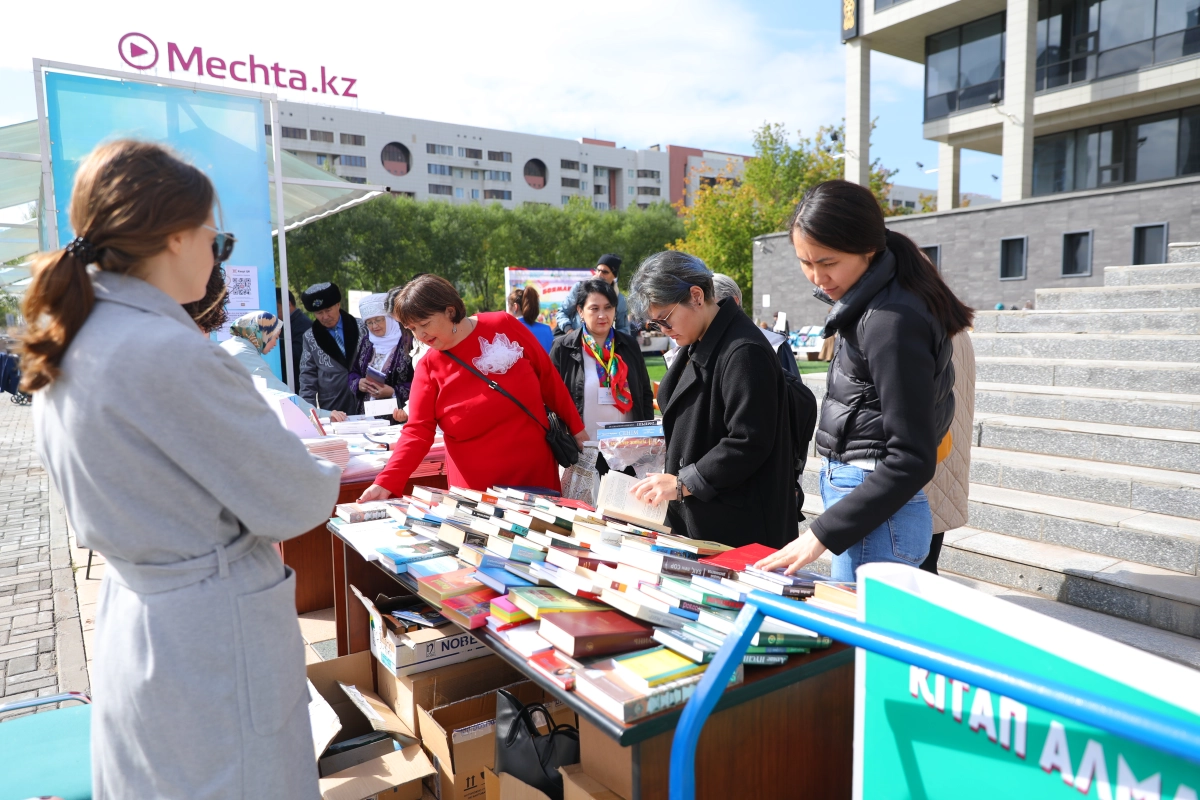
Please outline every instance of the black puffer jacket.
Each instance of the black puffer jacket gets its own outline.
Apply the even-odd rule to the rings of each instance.
[[[830,368],[815,441],[818,452],[830,460],[880,459],[876,469],[848,496],[825,512],[812,526],[813,532],[832,552],[840,554],[891,517],[931,479],[936,468],[936,448],[949,429],[954,414],[952,345],[941,323],[931,315],[923,299],[902,288],[896,278],[896,260],[889,249],[875,258],[865,274],[835,305],[826,321],[825,337],[839,334],[839,342]],[[813,294],[826,302],[833,302],[817,289]]]

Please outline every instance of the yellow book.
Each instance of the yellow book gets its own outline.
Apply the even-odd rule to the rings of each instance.
[[[615,657],[613,661],[621,678],[633,688],[648,691],[657,686],[703,672],[706,665],[696,663],[665,647],[659,647]]]

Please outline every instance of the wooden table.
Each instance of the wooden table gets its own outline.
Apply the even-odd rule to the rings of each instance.
[[[819,800],[851,797],[854,702],[854,649],[836,642],[830,649],[793,657],[784,666],[747,668],[745,682],[726,691],[704,727],[697,755],[697,798],[812,798]],[[627,800],[665,800],[668,796],[669,753],[682,706],[625,726],[577,694],[563,690],[527,666],[524,660],[483,627],[470,632],[521,673],[572,708],[579,716],[583,767],[587,773]],[[370,649],[368,611],[347,590],[350,583],[371,599],[381,593],[392,597],[409,591],[376,562],[369,562],[334,534],[338,656]]]

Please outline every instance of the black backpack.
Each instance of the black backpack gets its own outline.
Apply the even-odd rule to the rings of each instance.
[[[797,492],[797,519],[802,522],[805,518],[801,510],[804,502],[804,494],[801,482],[807,459],[809,444],[812,440],[817,422],[817,402],[814,394],[803,382],[801,376],[783,370],[788,402],[788,414],[794,458],[793,464],[794,476]]]

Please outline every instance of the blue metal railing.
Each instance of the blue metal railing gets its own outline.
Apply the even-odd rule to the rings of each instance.
[[[683,711],[674,736],[670,759],[670,800],[692,800],[695,796],[695,752],[702,730],[765,616],[796,624],[824,636],[1000,694],[1021,702],[1092,726],[1165,753],[1200,763],[1200,726],[1190,725],[1157,713],[1146,711],[1020,670],[1003,669],[989,662],[939,647],[837,614],[754,590],[736,619],[733,631],[714,658]]]

